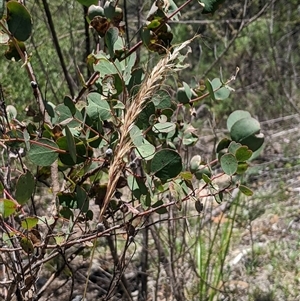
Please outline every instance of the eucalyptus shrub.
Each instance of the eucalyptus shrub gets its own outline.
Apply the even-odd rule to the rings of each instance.
[[[185,149],[192,149],[198,141],[199,129],[195,129],[188,118],[182,118],[206,97],[216,102],[225,100],[233,90],[229,85],[235,78],[237,72],[225,82],[222,78],[206,79],[192,85],[185,82],[174,82],[175,75],[186,67],[185,58],[190,55],[189,40],[179,45],[172,45],[172,29],[168,24],[192,0],[186,1],[179,9],[173,1],[155,1],[140,32],[141,41],[128,50],[124,36],[123,10],[116,1],[106,1],[102,7],[95,0],[77,0],[88,8],[86,19],[93,31],[99,36],[103,47],[92,52],[86,60],[93,73],[89,79],[83,79],[82,89],[73,97],[67,96],[57,106],[43,98],[36,78],[28,57],[26,42],[32,34],[32,17],[24,5],[16,1],[0,1],[2,46],[6,47],[5,58],[19,62],[26,69],[33,94],[39,107],[39,113],[25,120],[17,120],[17,110],[5,101],[5,95],[1,92],[1,150],[2,154],[0,214],[1,240],[1,257],[5,272],[6,300],[15,294],[22,300],[31,293],[35,301],[43,295],[45,288],[37,289],[38,272],[46,262],[54,259],[71,248],[89,249],[91,263],[100,237],[110,238],[118,228],[127,234],[123,251],[124,255],[150,215],[165,214],[172,205],[181,208],[183,202],[193,202],[197,211],[201,212],[203,207],[198,195],[199,190],[209,187],[213,197],[219,202],[237,186],[243,194],[251,195],[253,191],[239,183],[240,175],[246,172],[249,162],[262,146],[264,139],[260,131],[260,124],[246,111],[235,111],[229,117],[227,123],[229,135],[219,142],[216,149],[216,159],[211,162],[204,161],[199,153],[191,158],[189,162],[184,159]],[[127,265],[122,264],[115,258],[114,276],[109,290],[104,295],[104,300],[110,299],[118,282],[126,280],[122,278]],[[137,61],[137,50],[141,47],[151,53],[156,62],[151,70],[145,71]],[[198,1],[203,14],[214,13],[223,1],[217,0]],[[228,187],[219,189],[213,180],[226,173],[232,180]],[[43,214],[39,214],[41,203],[38,198],[51,199],[51,214],[43,207]],[[51,188],[48,196],[40,195],[41,187]],[[99,204],[99,211],[95,212],[93,203]]]

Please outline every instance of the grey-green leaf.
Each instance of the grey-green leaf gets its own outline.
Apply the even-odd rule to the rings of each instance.
[[[184,87],[180,87],[177,92],[177,101],[180,103],[185,104],[189,103],[190,99],[186,92],[186,91]]]
[[[106,45],[108,49],[111,58],[115,57],[114,56],[114,45],[118,39],[119,33],[119,32],[118,28],[114,27],[113,27],[109,29],[108,30],[105,35],[105,39]]]
[[[127,177],[127,181],[129,189],[130,189],[135,197],[139,200],[142,194],[143,195],[147,195],[148,191],[148,190],[143,180],[139,178],[132,175],[130,175]]]
[[[16,186],[16,192],[15,197],[18,203],[22,205],[26,203],[30,198],[33,192],[35,187],[35,183],[34,178],[31,172],[27,170],[27,171],[18,178]]]
[[[111,116],[111,110],[109,105],[107,101],[103,99],[102,99],[100,94],[95,92],[93,92],[88,95],[87,100],[88,98],[88,105],[86,108],[87,115],[93,120],[97,120],[99,119],[104,120],[108,120]]]
[[[205,84],[211,98],[211,99],[215,100],[215,96],[213,88],[212,83],[208,78],[205,82]]]
[[[163,122],[161,123],[156,123],[152,128],[153,132],[156,133],[168,133],[172,131],[176,128],[176,125],[174,123],[170,122]]]
[[[9,217],[11,215],[17,210],[17,206],[16,202],[13,201],[8,199],[2,199],[1,197],[0,202],[0,215],[1,215],[5,218]]]
[[[243,147],[239,147],[236,151],[235,156],[238,161],[246,161],[250,159],[252,155],[253,152],[246,146],[241,146]]]
[[[264,138],[263,134],[260,133],[260,126],[259,122],[255,119],[251,117],[247,117],[241,119],[234,123],[232,127],[231,128],[230,133],[232,140],[248,146],[250,150],[254,151],[258,149],[263,143],[264,142]]]
[[[171,107],[171,97],[169,93],[165,90],[159,90],[153,95],[152,100],[152,101],[157,109],[166,109]]]
[[[249,188],[243,185],[239,185],[239,189],[243,194],[247,196],[251,196],[253,195],[253,191]]]
[[[105,77],[105,75],[109,75],[118,74],[120,71],[116,68],[115,64],[114,64],[107,59],[108,58],[101,57],[98,62],[94,67],[95,72],[96,71],[99,71],[102,77]]]
[[[176,151],[169,149],[162,149],[155,154],[151,162],[151,172],[156,176],[162,180],[165,181],[172,178],[176,177],[182,170],[182,161],[181,157]]]
[[[66,126],[65,129],[67,142],[68,148],[68,150],[73,161],[74,161],[75,164],[77,159],[76,154],[76,147],[74,138],[68,126]]]
[[[156,150],[154,146],[147,141],[145,139],[144,141],[141,145],[136,148],[136,151],[139,156],[145,160],[150,160],[152,159],[154,155]]]
[[[237,110],[233,112],[229,115],[229,116],[227,120],[227,128],[229,132],[231,131],[231,127],[232,127],[234,123],[241,119],[249,117],[251,117],[251,114],[247,111],[241,110]]]
[[[32,19],[30,14],[26,7],[20,3],[16,1],[9,1],[7,4],[7,22],[8,28],[12,35],[19,41],[25,41],[30,37],[32,30]]]
[[[230,154],[226,154],[222,156],[220,160],[221,166],[223,170],[227,175],[231,176],[235,174],[238,168],[238,163],[234,155]]]
[[[79,209],[83,212],[87,212],[89,208],[89,201],[88,196],[85,190],[81,187],[77,185],[76,188],[76,194],[77,208]]]
[[[43,138],[35,142],[37,143],[31,143],[31,145],[30,149],[28,153],[29,159],[35,164],[41,166],[49,166],[58,158],[58,154],[57,150],[59,149],[56,143],[55,143],[51,140]]]

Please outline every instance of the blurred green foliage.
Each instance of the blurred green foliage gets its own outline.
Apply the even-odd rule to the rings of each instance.
[[[216,119],[222,122],[232,110],[241,108],[248,110],[260,118],[265,120],[295,112],[297,105],[296,99],[299,92],[299,84],[296,80],[300,65],[298,51],[300,41],[296,38],[299,34],[300,24],[298,16],[298,2],[294,0],[286,4],[276,0],[273,4],[257,0],[249,1],[245,8],[243,2],[235,0],[223,5],[216,16],[202,15],[197,1],[191,3],[182,14],[180,20],[170,22],[174,35],[173,45],[197,34],[201,34],[201,40],[197,39],[192,43],[193,55],[188,58],[191,67],[181,73],[181,79],[188,83],[195,79],[199,81],[207,76],[211,78],[219,77],[221,71],[226,70],[223,78],[228,78],[235,73],[235,68],[239,66],[240,70],[235,87],[237,92],[227,100],[210,104],[212,112],[216,115]],[[40,86],[48,101],[55,103],[61,103],[64,95],[69,93],[53,43],[41,1],[27,2],[27,6],[34,19],[34,35],[27,49]],[[59,42],[75,91],[81,88],[80,79],[77,70],[77,66],[85,77],[87,70],[84,63],[86,59],[85,43],[82,39],[82,35],[85,29],[85,15],[83,7],[76,1],[64,2],[53,0],[49,5]],[[1,73],[1,81],[8,103],[16,105],[20,114],[24,113],[24,107],[34,102],[30,85],[20,62],[11,65],[4,57],[0,55]],[[139,36],[138,20],[137,13],[139,9],[135,3],[127,3],[129,36],[128,41],[134,42]],[[151,6],[151,1],[143,1],[146,8]],[[143,52],[141,60],[146,61],[148,56]],[[91,42],[94,46],[95,37],[90,33]],[[178,6],[185,1],[175,1]],[[1,46],[2,54],[6,48]],[[141,20],[147,16],[140,15]],[[228,50],[221,54],[230,45]]]

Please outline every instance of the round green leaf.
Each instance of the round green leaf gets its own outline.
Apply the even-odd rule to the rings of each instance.
[[[167,180],[175,177],[181,172],[182,168],[182,161],[181,157],[176,151],[169,149],[165,149],[158,151],[154,156],[151,162],[151,172],[156,176],[162,180],[165,181]]]
[[[177,92],[177,101],[180,103],[185,104],[189,103],[190,99],[188,94],[187,96],[187,92],[185,88],[186,87],[180,87]]]
[[[187,97],[189,98],[187,99],[191,99],[193,94],[193,93],[190,87],[187,83],[183,82],[183,87]]]
[[[115,57],[114,56],[114,45],[118,39],[119,35],[119,31],[118,28],[114,27],[108,29],[105,35],[105,42],[109,52],[111,58]]]
[[[102,7],[97,5],[91,5],[88,10],[87,16],[89,20],[90,23],[91,19],[92,21],[94,17],[99,16],[104,17],[104,11]],[[96,2],[98,2],[97,0]]]
[[[106,58],[102,57],[101,57],[98,62],[94,67],[95,72],[96,71],[99,71],[102,77],[105,77],[105,75],[109,75],[118,74],[120,71],[116,68],[116,64],[114,64]]]
[[[59,214],[64,218],[68,220],[72,218],[73,216],[73,212],[70,208],[66,207],[64,207],[60,210]]]
[[[134,145],[137,147],[143,144],[143,141],[144,139],[142,131],[135,125],[133,125],[130,131],[130,137]]]
[[[165,90],[159,90],[153,95],[152,100],[152,101],[157,109],[167,109],[171,107],[171,97],[169,93]]]
[[[87,115],[93,120],[96,120],[100,118],[102,120],[108,120],[111,116],[111,110],[109,105],[107,101],[103,99],[102,99],[100,94],[95,92],[93,92],[88,95],[87,100],[88,98],[88,105],[86,108]]]
[[[54,110],[57,116],[57,123],[59,123],[64,126],[65,125],[67,124],[70,129],[73,128],[80,126],[80,122],[74,119],[73,115],[74,115],[71,111],[69,107],[64,104],[60,104],[55,107],[55,110]],[[75,114],[76,119],[80,120],[84,119],[82,117],[82,114],[77,110],[76,109]]]
[[[262,143],[261,147],[260,147],[254,151],[253,152],[253,153],[250,159],[249,160],[249,161],[254,160],[258,157],[264,148],[264,146]]]
[[[27,237],[25,236],[21,238],[20,243],[21,248],[28,254],[33,253],[34,249],[34,247],[32,241]]]
[[[73,154],[72,156],[71,151],[69,148],[69,144],[68,140],[66,136],[64,136],[59,138],[56,142],[60,149],[68,151],[70,153],[62,153],[58,155],[60,159],[63,164],[72,166],[83,162],[87,159],[85,158],[86,154],[86,147],[83,143],[79,138],[74,138],[73,136],[74,142],[75,143],[73,147],[74,148],[75,146],[75,150],[73,149]]]
[[[239,120],[233,124],[231,128],[230,133],[232,140],[233,140],[247,146],[253,151],[257,150],[263,143],[264,142],[264,138],[263,134],[260,134],[260,126],[259,122],[255,119],[251,117],[247,117]]]
[[[7,199],[0,199],[0,214],[5,218],[9,217],[11,215],[17,210],[17,205],[14,201]]]
[[[243,147],[240,147],[236,150],[235,155],[236,159],[239,161],[245,161],[249,160],[252,155],[253,152],[246,146],[241,146]]]
[[[219,78],[216,78],[211,81],[211,85],[214,92],[214,99],[217,100],[223,100],[228,98],[230,94],[230,90],[225,86],[222,87],[223,84]]]
[[[251,196],[253,195],[253,191],[249,188],[243,185],[239,185],[239,189],[243,194],[247,196]]]
[[[141,129],[146,129],[148,128],[150,124],[149,119],[150,121],[151,116],[155,114],[155,107],[153,103],[154,102],[149,102],[142,111],[139,115],[137,119],[136,125]]]
[[[161,23],[158,19],[153,19],[147,26],[148,29],[153,29],[158,28]]]
[[[21,225],[23,229],[29,230],[36,226],[38,223],[39,219],[36,217],[28,216],[30,217],[27,217],[23,220],[21,221]]]
[[[130,189],[135,197],[136,198],[139,200],[140,200],[141,195],[147,195],[148,191],[148,190],[144,182],[141,178],[136,177],[132,175],[130,175],[127,177],[127,181],[129,189]]]
[[[68,107],[72,115],[75,115],[76,111],[76,108],[74,103],[70,97],[69,96],[65,96],[64,99],[64,105]]]
[[[180,173],[180,177],[184,180],[185,180],[187,184],[191,184],[190,180],[191,181],[193,177],[193,176],[191,172],[187,171],[184,171]],[[192,189],[192,184],[190,188]]]
[[[238,162],[238,168],[236,173],[239,174],[244,174],[248,168],[249,166],[249,164],[245,162]]]
[[[30,149],[28,153],[29,159],[35,164],[41,166],[48,166],[52,164],[58,158],[58,154],[57,150],[59,149],[58,145],[52,141],[48,139],[42,138],[35,142],[39,142],[37,143],[31,143],[31,145]]]
[[[151,36],[151,30],[147,28],[143,28],[143,30],[141,32],[141,38],[146,47],[150,44]]]
[[[68,126],[65,127],[65,128],[67,144],[68,148],[68,150],[72,159],[75,164],[76,162],[76,148],[74,136],[72,134]]]
[[[250,150],[254,152],[259,149],[260,149],[264,142],[264,136],[261,132],[260,134],[254,135],[240,141],[241,143],[242,144],[247,146]]]
[[[55,105],[49,101],[45,102],[45,109],[51,118],[51,120],[53,123],[57,123],[52,121],[55,120],[55,113],[54,108],[55,110]]]
[[[26,172],[19,177],[16,186],[16,192],[15,197],[18,203],[22,205],[26,203],[30,198],[33,192],[35,187],[35,183],[34,178],[31,172],[27,170]]]
[[[216,150],[217,154],[218,153],[223,150],[229,147],[229,146],[231,142],[231,140],[227,138],[223,138],[218,144]]]
[[[86,219],[92,221],[93,219],[94,214],[92,210],[88,210],[86,213]]]
[[[79,209],[83,212],[87,212],[89,208],[89,199],[87,193],[81,186],[77,185],[76,188],[76,196],[77,208]]]
[[[230,90],[226,87],[223,87],[214,92],[216,100],[224,100],[228,98],[230,94]]]
[[[115,7],[115,3],[114,5],[113,1],[106,1],[104,7],[104,13],[106,17],[106,18],[111,19],[113,19],[115,12],[116,8]]]
[[[157,134],[160,133],[168,133],[174,130],[176,127],[175,123],[169,122],[163,122],[161,123],[156,123],[152,128],[153,132]]]
[[[226,154],[222,156],[220,160],[221,166],[223,170],[226,174],[231,176],[231,175],[235,174],[238,168],[238,163],[234,155],[230,154]]]
[[[211,98],[211,99],[215,100],[215,96],[213,88],[212,83],[208,78],[205,82],[205,84]]]
[[[145,160],[150,160],[152,159],[154,155],[156,150],[154,146],[153,145],[149,143],[144,141],[144,143],[137,147],[136,150],[136,151],[139,156]]]
[[[11,130],[6,133],[8,137],[13,138],[11,139],[16,139],[17,141],[10,141],[6,142],[6,144],[13,148],[17,148],[22,146],[23,145],[22,142],[18,141],[20,139],[23,139],[23,133],[19,130],[14,129],[12,130]]]
[[[26,10],[25,6],[15,1],[9,1],[7,4],[7,22],[8,28],[11,33],[17,40],[21,41],[25,41],[30,37],[32,30],[32,21],[31,16],[27,9]]]
[[[229,115],[229,116],[227,120],[227,128],[229,132],[231,131],[231,127],[239,120],[244,118],[251,117],[251,114],[247,111],[241,110],[237,110],[233,112]]]
[[[73,209],[77,209],[77,201],[75,199],[75,194],[73,193],[69,193],[59,192],[57,195],[57,196],[59,200],[60,205],[67,208]]]
[[[195,133],[193,128],[187,128],[184,132],[182,141],[183,145],[190,146],[194,145],[199,139],[197,135]]]
[[[129,91],[130,95],[133,95],[137,93],[139,88],[138,87],[142,81],[145,75],[144,72],[143,68],[139,67],[141,68],[137,68],[132,71],[131,76],[128,83],[126,83],[128,91]]]
[[[242,146],[241,144],[234,141],[232,141],[229,146],[228,148],[228,152],[235,155],[237,149]]]
[[[201,164],[202,160],[202,159],[200,155],[196,155],[192,157],[190,161],[190,171],[193,173],[195,173],[199,168]]]
[[[211,82],[212,89],[215,90],[221,87],[222,85],[222,83],[220,79],[218,78],[214,78]]]
[[[7,115],[9,120],[14,119],[17,117],[17,109],[12,105],[7,105],[6,109]]]
[[[237,141],[235,142],[240,142],[243,140],[260,132],[260,126],[259,122],[255,119],[251,117],[247,117],[239,120],[233,124],[231,128],[230,133],[232,140]]]

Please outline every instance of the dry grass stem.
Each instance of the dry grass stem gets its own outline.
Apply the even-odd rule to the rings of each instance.
[[[114,152],[114,156],[110,166],[108,180],[107,192],[104,199],[103,205],[100,211],[99,220],[101,221],[109,203],[114,193],[119,179],[125,166],[124,158],[132,148],[132,142],[130,138],[130,131],[135,121],[145,106],[157,90],[162,84],[165,75],[174,71],[177,71],[186,67],[182,65],[178,66],[175,61],[179,56],[181,50],[187,47],[191,40],[189,40],[175,48],[172,53],[168,51],[166,56],[160,60],[143,82],[138,93],[134,97],[126,109],[123,123],[120,129],[120,140]],[[190,52],[188,51],[186,55]]]

